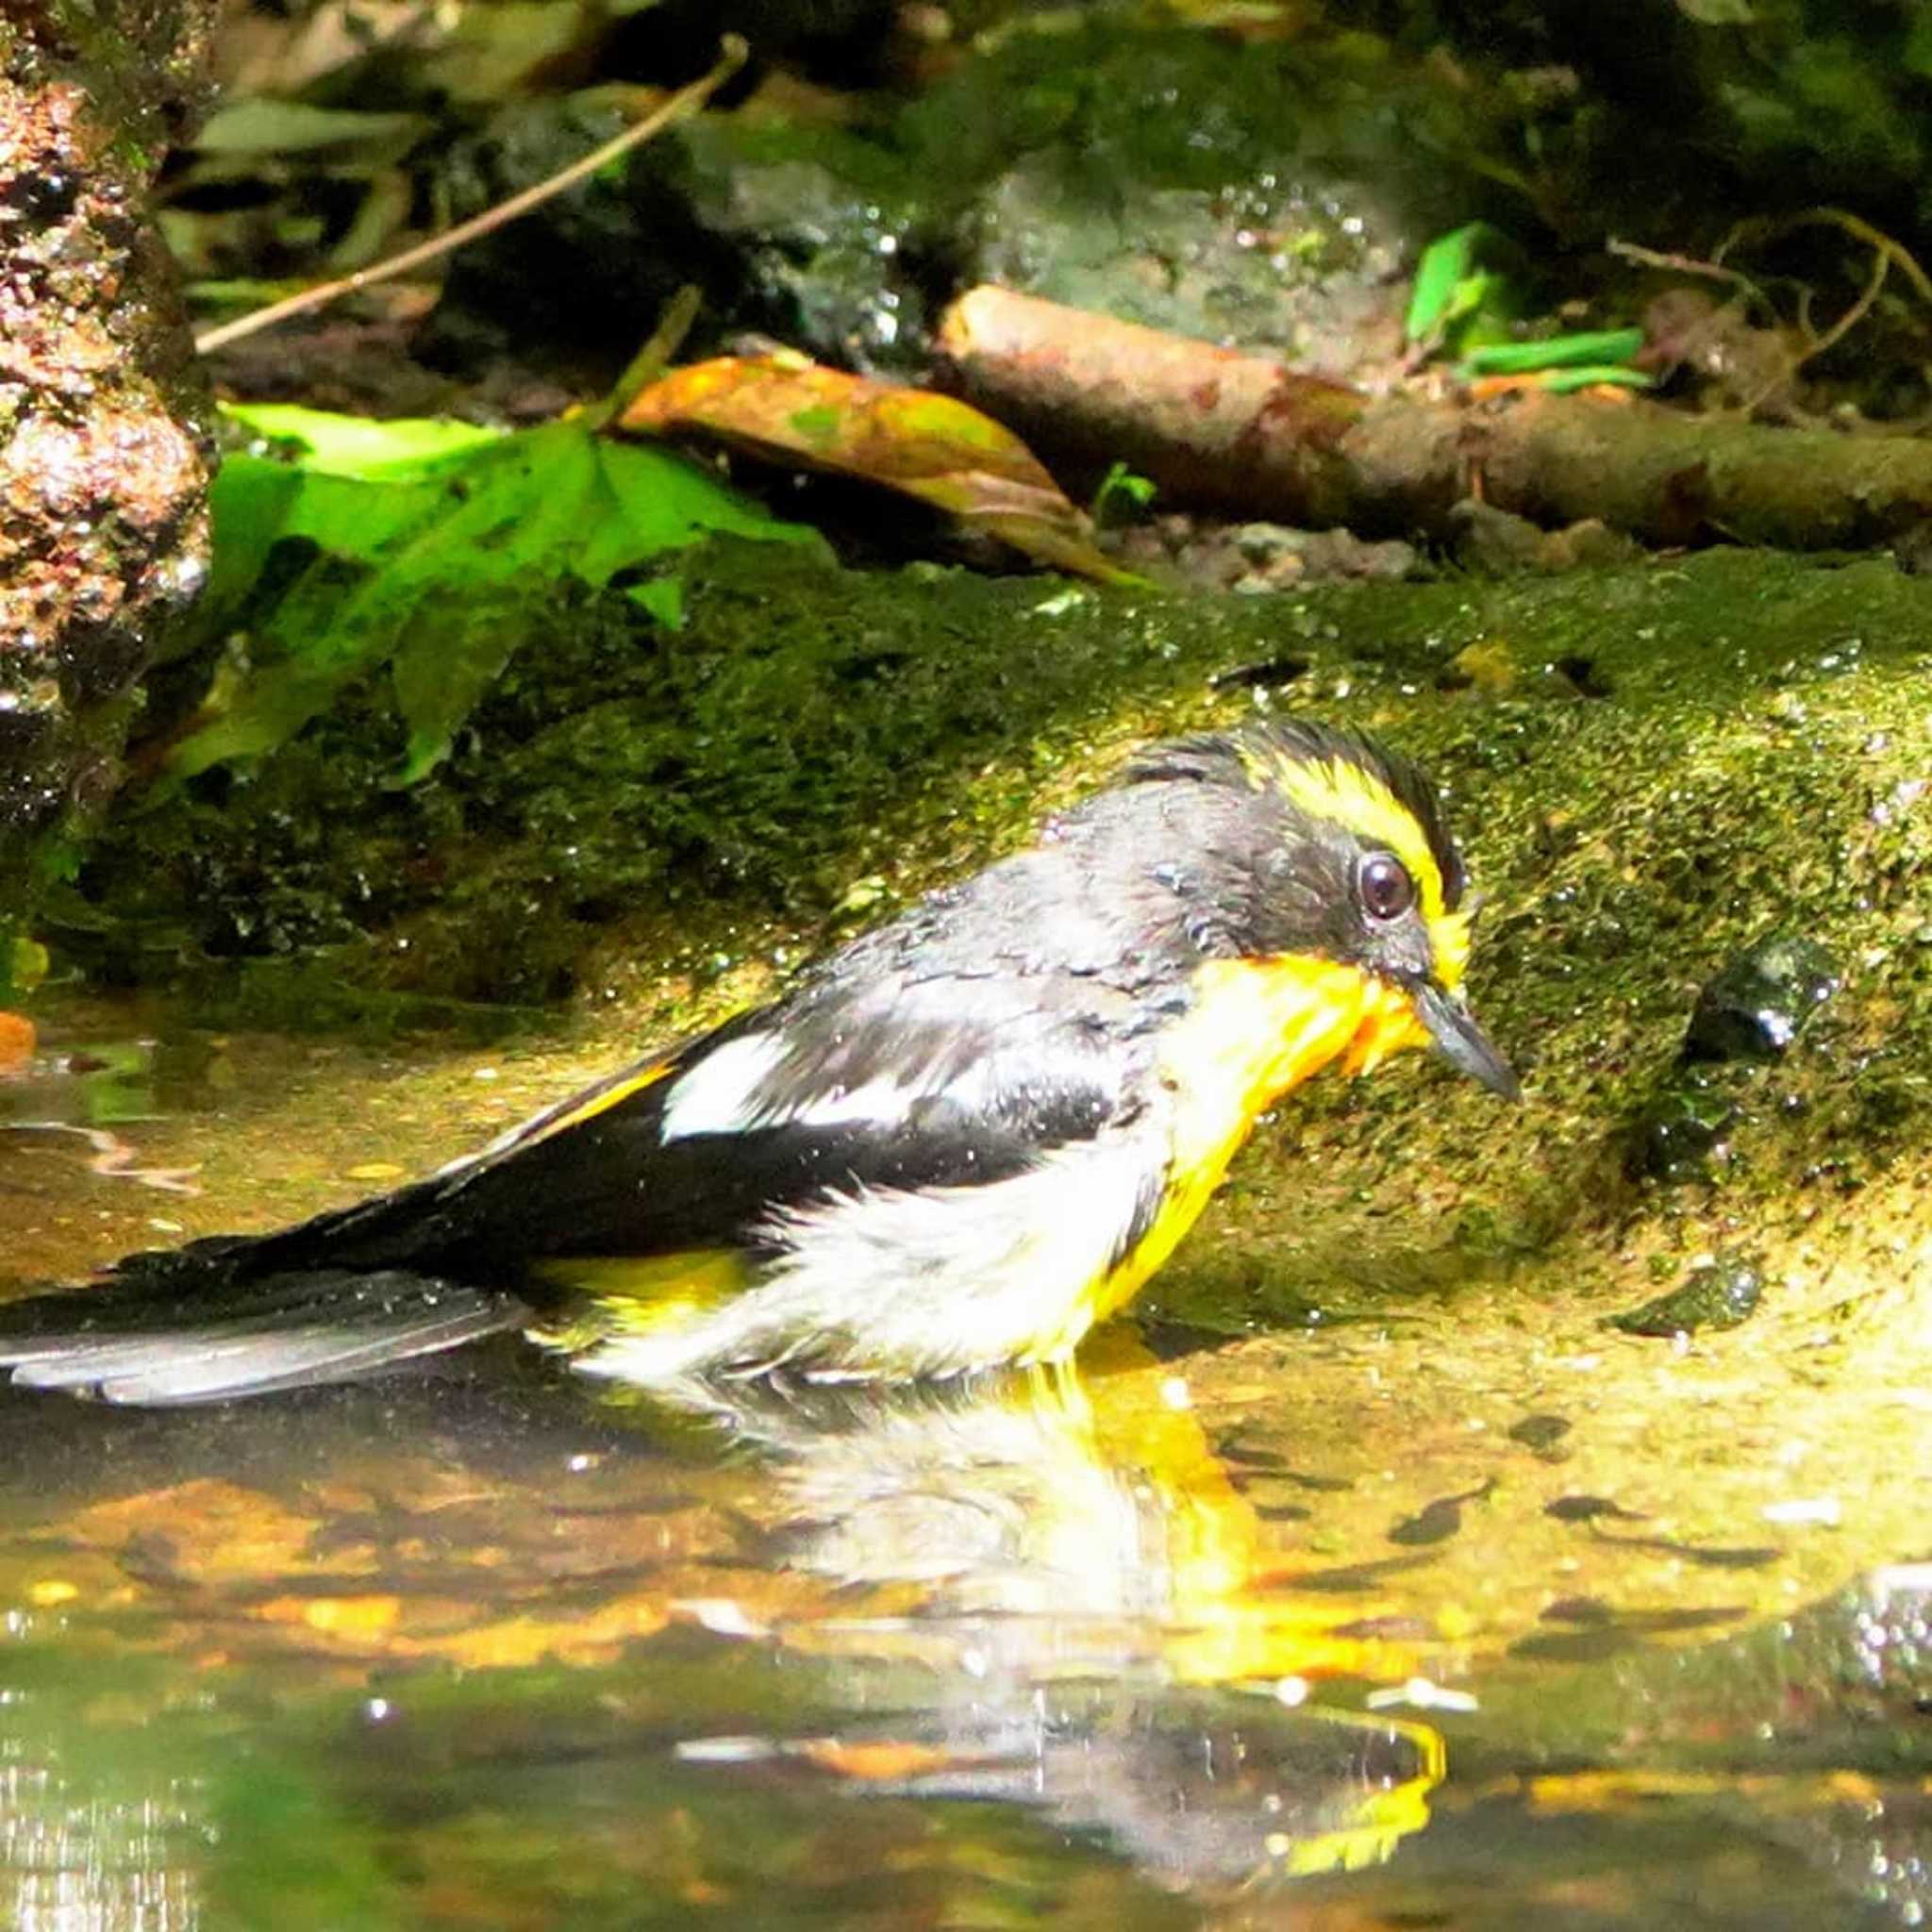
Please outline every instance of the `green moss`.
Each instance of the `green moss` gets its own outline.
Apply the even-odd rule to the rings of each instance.
[[[442,771],[411,791],[385,789],[397,746],[382,692],[372,688],[239,784],[209,778],[158,813],[124,823],[87,877],[96,956],[137,976],[202,958],[297,960],[328,944],[326,972],[354,986],[448,1001],[540,1002],[572,991],[620,991],[668,1027],[698,1023],[820,946],[1014,843],[1146,736],[1246,714],[1257,693],[1218,674],[1292,654],[1310,668],[1269,700],[1379,730],[1420,757],[1444,786],[1481,893],[1473,1001],[1525,1076],[1527,1102],[1511,1110],[1415,1055],[1364,1083],[1320,1082],[1286,1102],[1216,1210],[1223,1241],[1192,1244],[1155,1291],[1174,1321],[1220,1329],[1321,1319],[1514,1277],[1528,1257],[1562,1250],[1569,1280],[1619,1285],[1741,1243],[1764,1255],[1768,1310],[1819,1281],[1804,1244],[1856,1203],[1875,1245],[1900,1233],[1875,1204],[1913,1186],[1932,1141],[1932,947],[1924,941],[1932,848],[1918,793],[1932,757],[1928,587],[1878,562],[1841,567],[1735,552],[1573,579],[1333,587],[1280,599],[1177,600],[926,569],[866,576],[791,554],[718,550],[696,570],[686,630],[658,633],[610,603],[567,601],[551,609]],[[1687,1068],[1680,1052],[1701,989],[1757,939],[1795,931],[1826,947],[1846,981],[1778,1060]]]
[[[66,906],[68,935],[111,974],[148,979],[206,958],[272,958],[331,946],[345,978],[460,999],[552,999],[578,986],[614,928],[679,929],[688,959],[732,954],[746,925],[810,926],[888,907],[944,866],[982,856],[1030,826],[1043,789],[1095,723],[1141,736],[1219,665],[1257,647],[1258,623],[1184,622],[1180,605],[1065,590],[1055,582],[914,569],[889,577],[840,572],[812,558],[724,544],[693,571],[685,629],[662,632],[623,599],[560,596],[533,612],[529,636],[439,773],[414,789],[391,788],[401,734],[379,679],[358,686],[344,704],[242,778],[211,772],[158,809],[126,817],[93,854],[80,894]]]

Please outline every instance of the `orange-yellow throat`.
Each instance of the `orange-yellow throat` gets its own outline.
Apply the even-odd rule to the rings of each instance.
[[[1204,1208],[1259,1115],[1295,1087],[1338,1058],[1349,1074],[1367,1073],[1391,1053],[1427,1039],[1406,994],[1354,967],[1308,956],[1288,955],[1265,960],[1209,960],[1193,975],[1194,1008],[1165,1038],[1157,1068],[1174,1108],[1167,1191],[1160,1211],[1143,1237],[1094,1291],[1090,1319],[1098,1321],[1118,1310],[1162,1267]]]

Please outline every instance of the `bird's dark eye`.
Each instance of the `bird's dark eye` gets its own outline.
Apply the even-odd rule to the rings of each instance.
[[[1357,891],[1363,908],[1374,920],[1391,921],[1407,913],[1415,904],[1416,892],[1412,877],[1400,860],[1389,852],[1375,852],[1364,856],[1357,866]]]

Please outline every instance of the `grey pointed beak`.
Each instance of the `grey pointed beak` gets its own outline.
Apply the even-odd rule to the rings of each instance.
[[[1516,1101],[1522,1096],[1519,1081],[1493,1043],[1488,1039],[1462,1000],[1427,983],[1412,995],[1414,1008],[1438,1050],[1455,1067],[1507,1100]]]

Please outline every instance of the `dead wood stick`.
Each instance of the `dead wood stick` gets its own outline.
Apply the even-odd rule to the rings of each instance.
[[[984,286],[960,298],[945,315],[939,339],[956,388],[1050,456],[1102,464],[1120,459],[1154,480],[1173,503],[1316,527],[1345,525],[1364,535],[1444,533],[1451,506],[1469,493],[1548,525],[1596,518],[1652,543],[1685,544],[1723,538],[1797,550],[1882,544],[1932,516],[1932,441],[1793,429],[1690,415],[1644,401],[1531,392],[1458,405],[1382,398],[1290,371],[1277,362]]]
[[[1354,494],[1340,441],[1360,417],[1367,399],[1348,387],[1289,372],[1279,362],[982,285],[958,298],[942,320],[939,344],[965,394],[1028,438],[1102,463],[1121,460],[1153,479],[1169,498],[1266,517],[1290,505],[1303,520],[1334,524],[1347,521]]]

